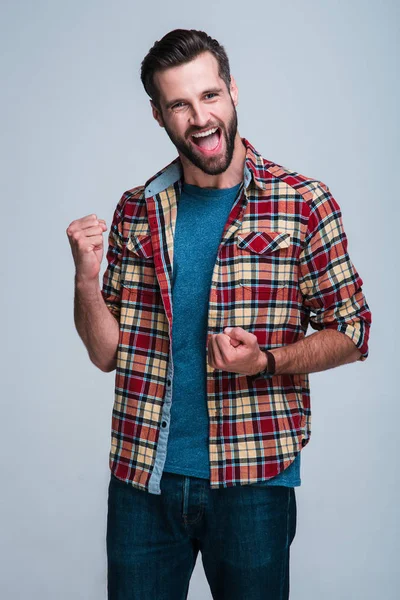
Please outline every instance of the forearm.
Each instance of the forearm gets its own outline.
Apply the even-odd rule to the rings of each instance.
[[[74,316],[76,328],[88,351],[91,361],[99,368],[103,371],[108,372],[114,370],[116,366],[116,357],[119,335],[119,326],[117,321],[108,309],[101,294],[98,280],[94,280],[89,282],[83,282],[75,277],[75,287]]]
[[[361,354],[353,342],[347,335],[332,329],[325,329],[314,333],[293,344],[276,348],[270,349],[275,358],[276,374],[296,374],[318,372],[332,368],[358,360]]]

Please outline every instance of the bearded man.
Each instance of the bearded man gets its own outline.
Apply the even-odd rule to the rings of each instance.
[[[237,129],[238,90],[224,47],[202,31],[176,29],[155,43],[142,62],[141,77],[153,114],[178,151],[178,157],[139,186],[125,192],[117,206],[109,232],[108,263],[101,290],[99,276],[106,222],[93,214],[73,221],[67,230],[75,262],[75,324],[94,364],[106,373],[116,369],[115,398],[112,419],[107,529],[108,599],[118,600],[175,600],[187,598],[190,579],[199,552],[214,600],[281,600],[289,598],[289,553],[296,529],[295,487],[300,485],[300,453],[310,438],[310,399],[308,374],[367,358],[371,315],[362,290],[362,282],[349,257],[339,206],[325,184],[265,159]],[[308,325],[317,331],[306,337]]]

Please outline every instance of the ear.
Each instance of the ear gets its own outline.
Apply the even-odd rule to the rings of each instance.
[[[155,105],[151,99],[150,98],[150,102],[152,109],[152,113],[155,120],[159,123],[160,127],[164,127],[163,119],[161,114],[159,110]]]
[[[238,103],[238,88],[235,80],[233,76],[231,75],[230,93],[234,104],[236,107]]]

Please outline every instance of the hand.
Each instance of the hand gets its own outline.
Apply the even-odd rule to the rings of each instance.
[[[75,264],[77,278],[83,281],[93,280],[98,278],[103,254],[103,234],[107,229],[106,222],[102,219],[98,219],[96,215],[92,214],[79,219],[72,222],[66,230],[69,240]]]
[[[214,368],[246,375],[253,375],[259,373],[266,365],[266,355],[261,350],[256,336],[240,327],[226,327],[223,333],[211,335],[208,344],[208,362],[210,366]]]

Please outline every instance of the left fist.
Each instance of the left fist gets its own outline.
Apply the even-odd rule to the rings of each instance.
[[[208,344],[208,362],[210,366],[214,368],[245,375],[253,375],[258,373],[265,368],[267,361],[265,353],[261,351],[256,336],[240,327],[225,327],[223,333],[211,335]]]

